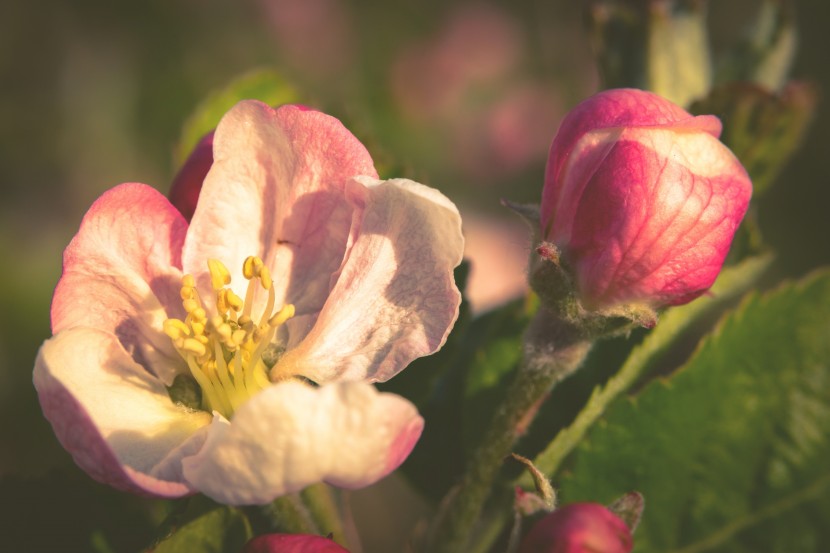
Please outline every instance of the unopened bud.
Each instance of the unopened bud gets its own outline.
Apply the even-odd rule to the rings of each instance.
[[[328,537],[306,534],[267,534],[255,538],[248,542],[243,549],[242,553],[349,553],[347,550]]]
[[[541,205],[541,240],[554,245],[572,279],[581,303],[587,310],[619,313],[634,305],[638,311],[685,303],[703,294],[714,282],[728,252],[734,234],[747,209],[752,190],[748,175],[734,155],[718,139],[722,126],[715,116],[694,116],[653,93],[632,89],[619,89],[602,92],[579,104],[564,120],[551,147]]]
[[[557,510],[539,520],[521,542],[518,553],[628,553],[632,550],[633,542],[630,530],[623,521],[602,505],[593,503],[575,503]]]

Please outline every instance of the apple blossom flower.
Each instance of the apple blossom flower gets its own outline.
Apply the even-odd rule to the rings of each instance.
[[[575,503],[556,510],[539,520],[521,542],[518,553],[629,553],[633,546],[631,532],[624,522],[604,506],[594,503]]]
[[[582,303],[591,310],[609,309],[634,302],[652,308],[685,303],[703,294],[714,282],[726,257],[733,236],[748,207],[752,186],[746,172],[730,150],[718,140],[722,126],[716,116],[693,116],[672,103],[652,93],[631,89],[620,89],[601,92],[578,105],[564,119],[550,149],[541,208],[542,239],[554,245],[572,271]]]
[[[91,207],[64,255],[63,272],[54,294],[51,313],[53,337],[42,345],[34,368],[34,381],[44,414],[78,465],[96,479],[120,489],[167,498],[200,492],[227,504],[262,504],[318,481],[352,489],[373,483],[396,468],[408,455],[421,433],[423,421],[412,404],[397,395],[377,392],[370,383],[390,379],[414,359],[440,349],[457,316],[460,299],[451,271],[461,260],[463,245],[457,208],[438,191],[405,179],[379,180],[368,152],[336,119],[312,110],[287,105],[274,110],[260,102],[248,101],[236,105],[221,121],[213,138],[213,159],[190,223],[156,190],[143,184],[125,183],[103,194]]]
[[[329,538],[315,535],[303,534],[266,534],[252,539],[244,547],[242,553],[350,553],[344,548]]]

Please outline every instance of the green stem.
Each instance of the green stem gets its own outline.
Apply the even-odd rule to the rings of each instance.
[[[320,535],[320,529],[313,519],[311,514],[298,494],[294,493],[277,498],[271,503],[262,507],[261,512],[270,523],[269,531],[274,532],[296,533]]]
[[[674,307],[661,316],[660,321],[638,347],[634,348],[623,366],[603,387],[597,387],[584,407],[570,426],[560,431],[547,448],[534,459],[533,464],[543,473],[550,476],[554,475],[568,454],[578,445],[589,429],[617,397],[631,388],[649,368],[654,359],[669,349],[696,320],[715,311],[747,290],[768,267],[772,259],[769,254],[748,259],[735,266],[724,270],[709,294],[683,306]],[[529,474],[523,474],[518,483],[528,488],[534,486]]]
[[[331,488],[327,484],[318,483],[303,490],[300,495],[312,518],[324,535],[332,534],[335,541],[341,545],[348,546],[343,522],[338,504]]]
[[[461,482],[444,503],[436,519],[436,525],[431,533],[431,553],[450,553],[463,551],[505,458],[511,451],[515,442],[530,424],[540,404],[555,384],[580,366],[588,353],[591,343],[585,339],[579,330],[543,308],[539,311],[526,336],[524,361],[508,391],[505,399],[497,411],[483,440],[471,457]]]

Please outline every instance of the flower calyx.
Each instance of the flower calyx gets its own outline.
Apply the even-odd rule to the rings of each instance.
[[[580,298],[573,271],[562,252],[553,242],[541,241],[531,256],[529,275],[530,286],[539,297],[541,304],[579,330],[583,336],[591,338],[607,337],[627,333],[637,327],[652,328],[656,324],[658,317],[657,312],[645,303],[633,302],[596,309],[588,309]]]

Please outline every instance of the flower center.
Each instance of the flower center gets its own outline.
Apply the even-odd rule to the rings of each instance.
[[[290,303],[277,310],[274,309],[275,295],[269,270],[260,258],[251,256],[243,262],[243,275],[249,281],[244,301],[227,286],[231,280],[229,271],[220,261],[213,259],[207,260],[217,313],[209,319],[195,284],[194,276],[188,274],[183,277],[181,291],[182,304],[187,314],[185,320],[167,319],[163,325],[163,329],[187,364],[193,377],[202,390],[202,406],[209,411],[217,411],[227,418],[231,417],[235,410],[256,393],[270,385],[268,371],[275,363],[280,352],[272,343],[278,327],[294,315],[295,307]],[[258,285],[268,291],[267,303],[258,322],[252,319],[253,298]]]

